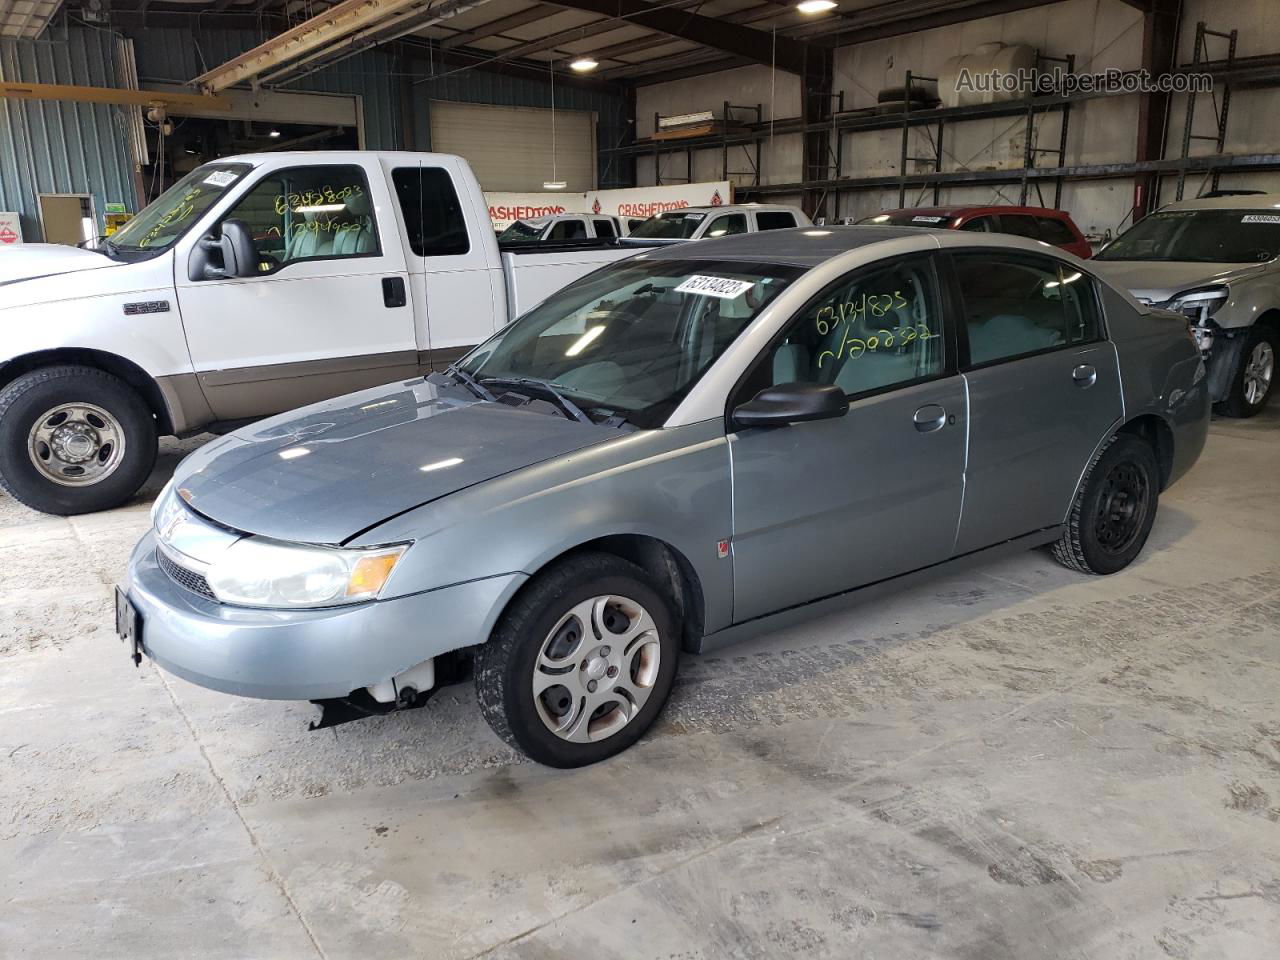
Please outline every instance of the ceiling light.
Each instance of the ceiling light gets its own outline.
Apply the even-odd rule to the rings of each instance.
[[[282,135],[280,129],[273,129],[269,131],[268,136],[272,138],[277,138]]]
[[[577,72],[588,72],[598,67],[598,61],[590,56],[582,56],[572,61],[569,65],[571,69]]]
[[[566,188],[568,182],[560,180],[555,180],[551,181],[544,181],[543,186],[544,190],[562,190]]]
[[[797,10],[804,14],[815,14],[825,12],[833,9],[838,5],[834,0],[803,0],[797,4]]]

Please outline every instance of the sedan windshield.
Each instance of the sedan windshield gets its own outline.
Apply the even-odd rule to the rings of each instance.
[[[1252,263],[1269,261],[1280,254],[1280,210],[1205,209],[1161,212],[1150,215],[1108,245],[1095,259],[1107,261],[1152,261],[1156,260],[1222,263]]]
[[[249,164],[231,163],[214,163],[199,167],[172,186],[108,240],[110,250],[125,252],[158,252],[168,248],[198,220],[227,190],[252,168]]]
[[[499,243],[520,242],[533,242],[539,240],[543,231],[547,225],[546,221],[537,222],[523,221],[515,221],[498,235]]]
[[[485,342],[458,365],[481,386],[491,382],[505,387],[513,381],[537,382],[553,388],[594,419],[619,417],[641,427],[659,427],[698,379],[752,321],[787,285],[804,272],[801,268],[770,264],[707,260],[632,260],[597,271],[571,284]]]
[[[681,211],[677,210],[658,214],[650,218],[631,230],[630,236],[634,238],[653,239],[690,239],[706,217],[706,213],[702,211]]]

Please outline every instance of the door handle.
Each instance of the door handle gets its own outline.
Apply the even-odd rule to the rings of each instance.
[[[1072,372],[1072,377],[1075,385],[1082,388],[1086,388],[1093,385],[1097,379],[1097,372],[1095,367],[1090,364],[1082,364],[1075,367]]]
[[[403,278],[398,276],[382,278],[382,289],[385,307],[396,308],[406,306],[407,300],[405,282]]]
[[[914,412],[913,421],[916,430],[922,433],[932,432],[942,428],[947,423],[946,410],[938,404],[927,404]]]

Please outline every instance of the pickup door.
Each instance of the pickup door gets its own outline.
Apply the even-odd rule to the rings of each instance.
[[[214,414],[220,421],[262,416],[418,372],[418,352],[413,309],[408,300],[406,259],[393,197],[375,159],[355,163],[267,165],[250,173],[237,199],[218,219],[236,218],[247,222],[261,253],[260,274],[252,277],[209,280],[191,277],[188,265],[193,246],[207,230],[190,233],[178,248],[175,269],[178,298],[193,363]]]

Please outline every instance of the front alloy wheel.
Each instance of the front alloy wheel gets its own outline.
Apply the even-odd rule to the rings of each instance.
[[[638,740],[657,718],[672,688],[679,649],[679,625],[671,606],[645,570],[617,556],[603,553],[582,553],[560,561],[531,580],[504,611],[489,641],[476,649],[475,670],[476,692],[485,718],[502,739],[534,760],[556,767],[574,767],[597,762],[622,751]]]
[[[1277,352],[1280,347],[1280,335],[1271,327],[1261,324],[1255,324],[1248,333],[1226,396],[1216,407],[1217,412],[1233,417],[1250,417],[1261,411],[1267,403],[1274,385]]]

